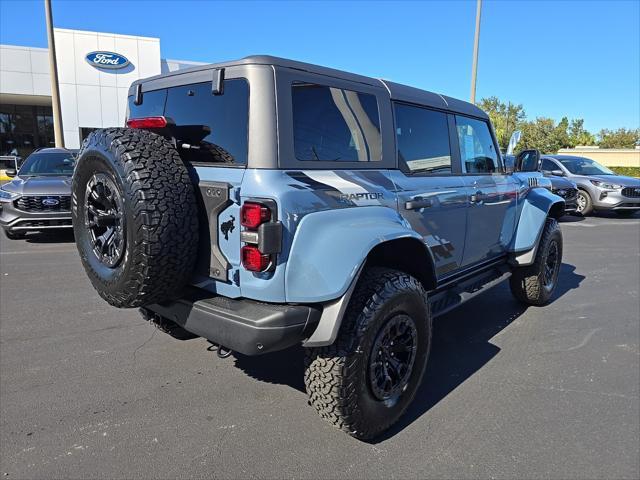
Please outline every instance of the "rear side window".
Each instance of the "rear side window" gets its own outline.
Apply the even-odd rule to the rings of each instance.
[[[378,106],[374,95],[343,89],[311,84],[301,83],[292,85],[293,126],[294,130],[294,144],[296,159],[303,161],[370,162],[380,161],[382,157],[382,147]]]
[[[400,164],[405,166],[407,170],[413,173],[421,172],[434,173],[451,173],[451,156],[447,115],[444,113],[408,105],[396,104],[395,111],[398,157]]]
[[[230,79],[224,81],[223,95],[212,95],[210,82],[180,86],[144,93],[142,105],[133,105],[133,97],[129,97],[129,118],[137,118],[163,115],[175,123],[171,134],[181,143],[180,153],[186,161],[198,163],[224,163],[228,165],[247,165],[248,146],[249,86],[245,79]]]
[[[463,116],[456,116],[456,123],[461,156],[466,173],[493,173],[499,170],[497,153],[493,141],[487,122]]]

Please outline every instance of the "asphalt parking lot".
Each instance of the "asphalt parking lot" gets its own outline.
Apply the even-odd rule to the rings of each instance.
[[[142,320],[136,311],[114,309],[99,299],[83,272],[71,237],[33,235],[25,241],[0,240],[0,475],[4,478],[428,478],[638,478],[640,474],[640,347],[640,216],[628,220],[613,216],[576,219],[562,224],[565,242],[564,263],[554,302],[545,308],[523,308],[513,300],[505,283],[435,322],[434,346],[425,381],[410,411],[389,435],[372,444],[358,442],[325,424],[307,404],[302,381],[302,349],[296,349],[260,357],[219,359],[204,339],[178,340],[160,332]]]

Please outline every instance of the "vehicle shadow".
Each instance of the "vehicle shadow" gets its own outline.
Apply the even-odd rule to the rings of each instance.
[[[524,306],[514,299],[510,292],[508,282],[503,282],[490,291],[473,299],[455,310],[435,320],[431,354],[423,382],[408,410],[396,425],[382,436],[376,439],[376,443],[392,437],[419,418],[489,362],[501,350],[490,341],[517,319],[529,308],[540,308]],[[554,302],[571,290],[578,288],[585,276],[575,273],[575,266],[566,263],[561,266],[557,287],[551,302]],[[484,312],[481,317],[477,312]]]
[[[601,211],[596,211],[590,214],[593,216],[601,218],[605,218],[622,220],[631,219],[640,219],[640,211],[634,213],[626,216],[619,215],[612,211],[603,210]]]
[[[449,313],[434,320],[434,330],[430,358],[422,384],[408,410],[396,425],[382,436],[371,443],[378,443],[394,436],[423,415],[489,362],[501,350],[490,341],[496,335],[505,329],[529,308],[516,301],[512,296],[507,282],[503,282],[484,294],[477,297]],[[256,357],[249,357],[234,353],[236,366],[251,377],[264,382],[287,385],[301,392],[305,392],[303,379],[304,371],[303,361],[304,353],[302,346]],[[579,286],[585,276],[576,273],[574,265],[562,264],[558,283],[552,302]],[[484,312],[480,317],[477,312]]]
[[[581,215],[564,215],[559,219],[560,223],[573,223],[580,222],[585,220],[585,217]]]
[[[71,243],[75,242],[73,231],[69,229],[56,231],[36,232],[27,234],[25,241],[29,243],[38,243],[42,244],[51,243]]]
[[[257,356],[246,356],[236,352],[233,352],[235,366],[252,378],[267,383],[286,385],[299,391],[305,394],[304,377],[304,348],[299,345],[285,350],[280,351]]]

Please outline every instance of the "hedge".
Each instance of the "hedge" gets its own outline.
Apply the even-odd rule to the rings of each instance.
[[[612,170],[618,174],[621,175],[633,177],[640,177],[640,167],[608,167]]]

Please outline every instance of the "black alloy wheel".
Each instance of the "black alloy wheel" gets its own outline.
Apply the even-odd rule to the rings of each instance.
[[[124,207],[122,196],[113,179],[105,173],[95,173],[86,185],[85,208],[85,225],[89,232],[90,243],[94,254],[101,263],[110,268],[116,267],[124,254],[126,237]]]
[[[373,394],[377,399],[390,404],[396,403],[398,399],[407,386],[415,360],[418,341],[418,334],[414,320],[406,314],[399,314],[389,319],[377,336],[371,351],[369,365],[369,374],[370,386]]]
[[[545,288],[549,290],[553,290],[556,282],[560,265],[559,257],[560,259],[558,243],[553,239],[548,248],[548,253],[545,262],[543,276],[543,283]]]

